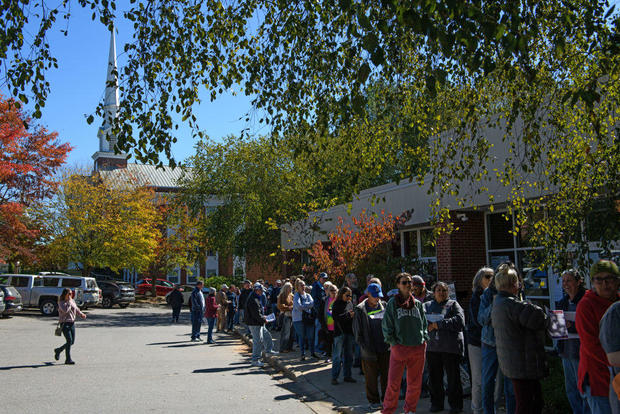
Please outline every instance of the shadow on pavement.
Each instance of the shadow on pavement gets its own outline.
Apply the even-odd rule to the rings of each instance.
[[[10,366],[0,367],[0,371],[18,369],[30,368],[34,368],[47,367],[54,366],[55,364],[51,362],[46,362],[42,364],[25,365],[17,366]]]
[[[100,327],[135,327],[161,325],[171,325],[169,315],[161,312],[145,313],[136,313],[129,311],[124,311],[122,312],[89,314],[87,319],[78,321],[79,328]]]
[[[216,373],[230,371],[231,371],[244,368],[246,367],[221,367],[217,368],[213,368],[199,369],[192,371],[192,373]]]

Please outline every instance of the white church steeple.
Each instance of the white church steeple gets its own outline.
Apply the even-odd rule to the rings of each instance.
[[[92,155],[95,162],[95,170],[107,169],[126,168],[127,154],[115,154],[114,148],[117,142],[116,136],[112,133],[111,129],[113,121],[118,115],[119,105],[119,96],[116,53],[115,28],[111,31],[106,80],[104,103],[103,123],[97,134],[99,139],[99,151]]]

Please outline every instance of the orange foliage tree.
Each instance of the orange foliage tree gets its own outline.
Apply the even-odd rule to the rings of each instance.
[[[343,218],[339,216],[336,230],[328,235],[329,244],[318,241],[308,250],[311,260],[311,264],[304,267],[305,272],[327,272],[331,278],[340,282],[346,273],[352,272],[356,273],[369,268],[369,262],[378,258],[389,254],[391,244],[396,238],[398,229],[408,218],[408,213],[395,217],[391,214],[387,214],[382,210],[378,216],[363,210],[358,217],[352,217],[352,225],[345,223]]]
[[[43,127],[30,125],[31,121],[16,104],[12,99],[3,99],[0,94],[0,259],[11,264],[19,260],[30,261],[34,258],[35,242],[40,233],[41,226],[26,211],[32,204],[51,197],[57,188],[57,183],[54,179],[57,170],[64,163],[71,148],[70,144],[58,142],[56,132],[49,132]]]

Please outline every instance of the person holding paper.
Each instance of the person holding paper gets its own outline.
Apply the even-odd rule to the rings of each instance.
[[[463,391],[460,376],[460,363],[464,355],[464,337],[465,319],[463,310],[456,300],[449,299],[449,289],[447,284],[443,282],[437,282],[432,288],[434,299],[423,304],[426,314],[428,325],[429,338],[426,355],[429,371],[431,405],[430,412],[443,412],[446,391],[443,383],[444,373],[446,374],[448,383],[447,392],[448,401],[451,408],[449,413],[459,413],[463,411]]]
[[[519,300],[518,295],[520,287],[519,277],[515,269],[507,265],[502,265],[493,279],[498,292],[494,301],[491,318],[496,340],[496,346],[499,365],[507,380],[512,381],[516,400],[515,414],[541,414],[544,404],[540,380],[548,374],[548,370],[545,358],[545,342],[548,318],[544,310],[533,304]]]
[[[577,384],[578,374],[580,339],[575,339],[557,340],[557,346],[558,354],[562,360],[563,369],[565,378],[565,388],[568,399],[574,414],[585,414],[590,413],[589,407],[585,398],[579,391]],[[577,306],[584,295],[586,291],[581,277],[577,271],[572,269],[562,272],[562,287],[565,293],[564,298],[556,303],[556,309],[565,311],[566,324],[569,334],[576,334],[575,321],[567,318],[566,312],[576,312]]]
[[[413,297],[411,288],[412,280],[411,275],[407,273],[399,273],[396,277],[396,283],[399,293],[390,299],[386,307],[382,324],[382,329],[385,342],[391,345],[388,383],[383,405],[383,414],[393,414],[398,406],[398,398],[404,370],[407,366],[407,389],[405,399],[404,411],[415,413],[421,392],[422,375],[425,359],[426,343],[428,339],[427,322],[422,303]]]
[[[387,385],[390,358],[389,345],[385,342],[382,330],[382,322],[386,304],[382,299],[383,295],[381,285],[377,283],[370,283],[366,290],[366,298],[354,308],[353,331],[356,342],[360,345],[362,366],[365,378],[366,390],[366,395],[369,402],[369,409],[373,411],[381,408],[380,401],[380,396],[385,396]],[[381,394],[377,391],[378,379],[380,377]]]

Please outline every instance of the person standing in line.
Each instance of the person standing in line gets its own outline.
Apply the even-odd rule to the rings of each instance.
[[[396,281],[399,291],[387,304],[382,324],[382,329],[385,342],[391,345],[390,362],[388,377],[388,383],[383,404],[383,414],[393,414],[397,408],[399,392],[404,369],[407,368],[407,389],[404,409],[405,413],[415,413],[419,399],[425,358],[426,344],[428,337],[426,316],[421,302],[416,299],[411,292],[411,275],[407,273],[399,273],[396,277]]]
[[[370,283],[365,292],[366,297],[354,310],[353,331],[356,342],[360,345],[362,365],[365,378],[367,400],[371,411],[381,409],[381,401],[386,393],[388,378],[390,354],[389,345],[385,342],[382,329],[382,324],[386,303],[382,300],[383,296],[381,285],[376,283]],[[380,381],[380,394],[378,390],[378,377]]]
[[[484,414],[495,414],[498,409],[498,402],[501,398],[496,385],[504,377],[499,367],[495,342],[495,336],[491,318],[491,314],[493,306],[493,301],[497,294],[497,290],[492,280],[481,296],[480,305],[478,313],[478,321],[482,327],[481,336],[481,342],[482,382],[481,386],[482,396],[482,404]],[[515,397],[512,382],[506,379],[503,383],[503,390],[506,406],[506,414],[514,414],[516,405]],[[499,265],[498,268],[502,266],[508,266],[514,268],[514,264],[506,262]]]
[[[216,303],[215,298],[215,293],[216,293],[214,288],[209,288],[209,293],[206,299],[205,314],[207,321],[208,327],[208,331],[207,344],[212,344],[214,343],[212,335],[214,326],[217,316],[217,312],[219,307]]]
[[[482,378],[481,343],[481,337],[482,327],[478,321],[478,313],[480,305],[480,297],[489,284],[493,277],[493,269],[486,267],[482,267],[476,274],[472,282],[472,297],[469,304],[467,326],[468,352],[471,375],[471,409],[474,414],[483,414],[481,384]]]
[[[297,336],[301,354],[301,361],[305,360],[306,341],[309,346],[312,358],[319,358],[315,353],[314,331],[314,320],[316,320],[316,316],[313,317],[312,313],[314,308],[314,301],[311,295],[306,292],[306,286],[304,280],[300,278],[296,280],[296,293],[294,294],[293,303],[292,320]]]
[[[609,398],[613,414],[620,414],[620,336],[617,331],[620,327],[620,301],[616,301],[607,311],[603,317],[600,324],[600,330],[599,339],[608,359],[610,372],[610,379],[611,383]]]
[[[319,333],[321,326],[322,310],[323,310],[326,297],[326,293],[323,285],[328,281],[328,274],[322,271],[318,276],[317,280],[312,284],[311,295],[314,302],[314,312],[316,316],[313,338],[314,343],[313,344],[314,348],[322,351],[326,351],[324,343],[319,341]]]
[[[589,407],[584,395],[579,392],[578,385],[579,350],[580,346],[580,340],[576,337],[575,339],[557,340],[557,346],[558,354],[562,360],[563,370],[565,378],[565,388],[568,399],[574,414],[590,414]],[[556,309],[575,313],[579,302],[584,296],[586,291],[582,279],[576,271],[571,269],[563,272],[561,276],[562,280],[562,286],[565,294],[561,300],[556,303]],[[577,333],[574,321],[566,320],[567,330],[571,334]]]
[[[169,302],[171,306],[172,310],[172,323],[178,323],[179,318],[180,314],[184,301],[183,296],[181,290],[181,286],[175,284],[174,289],[169,296]]]
[[[226,332],[232,332],[234,323],[234,319],[236,312],[237,302],[235,292],[235,287],[232,283],[231,285],[226,293],[226,297],[228,304],[226,324]]]
[[[226,318],[228,306],[227,293],[228,287],[226,284],[222,284],[220,288],[215,297],[216,303],[218,305],[217,322],[217,332],[221,332],[225,331],[227,319]]]
[[[434,300],[424,303],[426,315],[428,321],[432,315],[439,319],[428,324],[428,332],[429,338],[427,346],[426,355],[429,371],[431,402],[430,412],[443,412],[445,395],[443,379],[445,374],[447,378],[447,397],[451,408],[449,413],[459,413],[463,411],[463,393],[460,375],[460,363],[464,354],[464,340],[463,331],[465,327],[464,312],[456,300],[449,299],[448,285],[443,282],[437,282],[433,287]]]
[[[203,281],[198,281],[190,296],[191,308],[191,317],[192,327],[191,340],[192,342],[201,341],[200,334],[201,327],[203,316],[205,312],[205,299],[202,291],[203,287]]]
[[[578,383],[579,389],[585,396],[592,413],[601,414],[608,414],[612,413],[609,399],[610,379],[607,356],[601,344],[599,336],[600,332],[599,324],[603,316],[609,307],[620,298],[618,292],[620,271],[615,263],[609,260],[600,260],[591,267],[590,272],[592,283],[592,290],[588,290],[577,306],[576,317],[576,326],[581,342],[578,375]]]
[[[240,291],[239,287],[235,287],[234,293],[235,297],[235,314],[233,320],[233,326],[239,325],[240,321],[240,311],[239,307],[240,303]]]
[[[274,286],[273,286],[269,295],[269,305],[271,313],[273,313],[276,318],[272,325],[276,331],[281,328],[279,314],[280,314],[279,310],[277,306],[277,299],[281,290],[282,284],[281,279],[277,279]]]
[[[254,286],[253,292],[249,296],[246,306],[246,322],[252,334],[253,345],[252,352],[252,366],[261,367],[265,365],[260,360],[261,355],[263,350],[267,354],[273,354],[272,346],[273,342],[270,336],[268,338],[264,336],[264,332],[267,331],[264,327],[266,320],[264,313],[264,307],[261,300],[263,293],[263,286],[257,282]]]
[[[355,307],[355,305],[359,304],[359,300],[362,295],[362,292],[359,288],[359,283],[357,277],[354,273],[348,273],[345,277],[343,287],[347,287],[351,289],[352,293],[352,303]],[[354,356],[353,367],[360,368],[360,375],[364,375],[361,369],[360,346],[355,342],[353,345],[354,349]]]
[[[332,307],[332,313],[334,321],[334,341],[332,355],[332,385],[337,385],[340,372],[342,367],[344,374],[343,382],[355,383],[356,381],[352,376],[351,370],[353,363],[353,346],[354,340],[352,328],[352,324],[354,312],[354,307],[352,301],[352,292],[350,288],[346,287],[342,287],[338,292],[337,297]]]
[[[287,353],[292,350],[294,339],[293,324],[292,320],[293,300],[292,287],[291,283],[286,282],[282,287],[278,296],[277,304],[282,316],[282,326],[279,345],[279,353]]]
[[[245,313],[245,305],[247,301],[249,296],[252,292],[251,286],[251,282],[248,280],[243,280],[243,287],[239,295],[238,302],[238,306],[239,320],[241,324],[245,326],[245,333],[248,334],[250,329],[245,324],[244,311]]]
[[[78,307],[72,297],[72,293],[70,289],[64,288],[59,298],[58,303],[59,322],[62,328],[62,332],[66,341],[61,347],[54,349],[54,357],[56,361],[58,361],[62,352],[65,351],[65,364],[70,365],[74,365],[75,363],[71,357],[71,347],[74,343],[75,339],[75,319],[78,314],[83,320],[87,317]]]
[[[537,306],[519,299],[520,279],[515,269],[507,265],[501,265],[494,278],[494,282],[498,291],[494,301],[491,320],[496,339],[496,346],[499,365],[506,379],[512,381],[516,402],[515,414],[541,414],[544,404],[540,380],[548,375],[544,344],[549,319],[543,309]]]
[[[327,359],[332,358],[332,351],[334,340],[335,325],[333,315],[333,305],[337,298],[338,289],[331,282],[326,282],[324,286],[327,294],[324,309],[324,328]]]
[[[412,292],[414,296],[418,300],[423,303],[431,301],[434,299],[433,293],[426,289],[426,284],[423,278],[417,274],[412,277]]]
[[[426,287],[426,282],[421,276],[417,275],[412,275],[412,293],[416,299],[423,303],[423,304],[427,302],[432,301],[434,297],[433,293],[429,291]],[[428,398],[430,391],[429,378],[428,357],[425,362],[422,381],[422,387],[421,398]],[[403,381],[403,387],[401,391],[402,396],[406,390],[406,383],[407,382]]]

